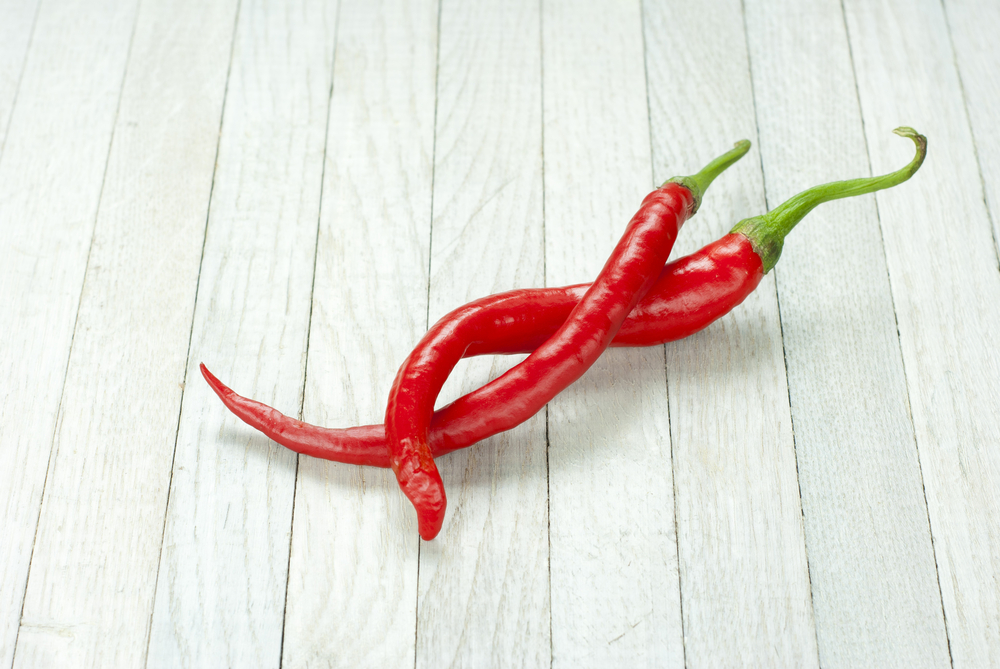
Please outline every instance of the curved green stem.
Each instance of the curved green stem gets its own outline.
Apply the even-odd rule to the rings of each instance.
[[[745,139],[737,142],[731,150],[714,159],[694,176],[674,177],[663,183],[678,183],[688,188],[694,196],[694,204],[691,214],[695,213],[699,207],[704,193],[715,178],[747,153],[751,145],[750,141]]]
[[[780,255],[785,237],[799,221],[818,205],[828,201],[870,193],[895,186],[906,181],[919,169],[926,155],[927,139],[910,127],[899,127],[892,132],[910,139],[916,144],[916,154],[912,161],[900,170],[884,175],[829,183],[813,187],[794,196],[766,214],[741,221],[731,230],[747,237],[762,260],[765,274],[775,265]]]

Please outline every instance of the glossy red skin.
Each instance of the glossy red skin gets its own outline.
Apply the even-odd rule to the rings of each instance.
[[[484,438],[510,429],[529,419],[556,395],[584,374],[606,349],[629,314],[655,282],[668,257],[681,225],[695,209],[695,198],[689,188],[670,181],[646,196],[600,273],[557,331],[520,363],[486,385],[500,411],[478,411],[478,407],[459,400],[442,410],[450,416],[468,418],[469,432],[458,437],[464,440],[474,435]],[[385,427],[390,463],[401,488],[416,509],[420,537],[432,540],[442,528],[446,506],[445,489],[433,457],[430,444],[430,430],[435,402],[451,367],[463,356],[465,347],[454,338],[451,323],[444,323],[441,337],[435,327],[424,336],[401,366],[388,396]]]
[[[758,286],[764,274],[760,259],[745,236],[731,233],[695,253],[672,262],[665,266],[654,286],[630,314],[612,342],[612,347],[654,346],[683,338],[703,329],[739,305]],[[435,328],[452,321],[449,333],[476,333],[475,338],[465,341],[464,358],[476,355],[524,353],[532,351],[556,331],[586,291],[587,284],[558,288],[517,290],[489,296],[460,307],[442,318]],[[386,468],[390,466],[383,424],[338,429],[315,426],[286,416],[265,404],[240,396],[223,384],[202,365],[202,374],[226,406],[243,421],[285,447],[302,454],[348,464]],[[472,411],[447,423],[443,409],[435,413],[431,423],[431,451],[436,457],[481,441],[470,427],[476,419]],[[496,411],[496,402],[484,386],[463,398],[467,403],[477,405],[480,411]]]

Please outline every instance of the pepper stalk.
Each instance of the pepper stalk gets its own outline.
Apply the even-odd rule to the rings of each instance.
[[[909,127],[898,127],[893,132],[897,135],[911,139],[916,144],[916,154],[912,161],[900,170],[880,176],[834,182],[812,187],[792,197],[766,214],[745,219],[736,224],[731,232],[741,234],[749,239],[755,252],[760,256],[765,274],[772,269],[780,257],[785,237],[799,221],[818,205],[828,201],[870,193],[895,186],[906,181],[919,169],[926,155],[927,145],[926,137]]]
[[[749,140],[744,139],[734,143],[734,148],[714,159],[695,175],[673,177],[662,184],[677,183],[691,191],[694,199],[691,215],[697,212],[705,192],[716,177],[741,158],[749,151],[751,144]]]

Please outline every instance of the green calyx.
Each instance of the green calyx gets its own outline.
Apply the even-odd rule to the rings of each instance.
[[[704,193],[715,178],[747,153],[751,145],[750,141],[745,139],[737,142],[731,150],[713,160],[699,172],[692,176],[674,177],[663,183],[677,183],[686,187],[693,194],[694,202],[691,213],[692,215],[698,210]]]
[[[746,219],[738,223],[731,232],[743,234],[749,239],[755,251],[761,258],[765,274],[769,272],[779,259],[785,237],[800,220],[819,204],[833,200],[865,194],[892,187],[907,181],[920,167],[926,155],[927,139],[910,127],[901,127],[892,131],[897,135],[911,139],[916,144],[916,154],[912,161],[900,170],[881,176],[834,182],[813,187],[794,196],[766,214]]]

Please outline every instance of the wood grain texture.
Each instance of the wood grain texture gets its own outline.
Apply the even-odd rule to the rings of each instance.
[[[297,0],[0,0],[0,669],[59,666],[435,667],[440,666],[1000,666],[1000,323],[1000,137],[997,133],[1000,8],[967,0],[673,3],[621,1]],[[419,542],[413,510],[390,472],[296,457],[230,417],[196,372],[201,359],[238,390],[312,422],[338,427],[383,421],[390,380],[429,323],[469,299],[510,288],[590,280],[649,186],[699,167],[743,136],[761,144],[717,180],[678,240],[676,257],[722,235],[736,222],[814,183],[898,169],[913,154],[890,129],[905,122],[929,135],[930,157],[911,182],[875,196],[823,205],[790,236],[777,269],[745,304],[698,336],[662,349],[611,352],[542,414],[519,429],[439,460],[450,499],[445,529],[435,542]],[[464,362],[442,393],[446,402],[510,368],[516,357]]]
[[[937,2],[903,3],[848,3],[845,7],[872,167],[881,173],[904,161],[906,153],[887,131],[902,122],[921,130],[929,139],[929,159],[908,190],[894,189],[877,195],[918,450],[922,467],[952,657],[955,667],[985,667],[1000,662],[1000,448],[1000,358],[994,337],[1000,329],[1000,275],[971,133],[942,6]],[[895,26],[904,15],[907,30],[881,28]]]
[[[1000,81],[995,74],[1000,68],[1000,46],[996,39],[1000,26],[1000,4],[972,2],[968,0],[948,0],[944,5],[950,30],[950,40],[954,50],[965,104],[971,126],[973,139],[989,215],[992,221],[994,242],[1000,241],[1000,126],[996,119],[996,110],[1000,108]]]
[[[663,347],[608,351],[584,376],[550,403],[548,413],[553,667],[683,666],[683,649],[674,519],[668,407]],[[546,285],[561,285],[591,281],[597,275],[645,194],[653,188],[643,43],[641,3],[594,2],[585,13],[569,2],[543,2],[546,243]]]
[[[336,5],[308,0],[291,4],[266,0],[244,0],[240,7],[199,286],[158,581],[147,666],[242,666],[277,667],[280,663],[296,465],[296,455],[246,427],[224,408],[201,378],[197,365],[201,360],[240,391],[296,415],[301,402],[328,113]]]
[[[388,391],[398,365],[426,327],[428,250],[430,235],[437,3],[423,0],[342,0],[340,6],[308,361],[304,419],[314,423],[343,426],[382,422]],[[283,667],[412,667],[414,662],[417,579],[417,537],[411,509],[390,471],[334,464],[304,457],[300,461],[294,518],[285,630]]]
[[[39,17],[30,51],[26,57],[16,107],[2,121],[8,130],[0,162],[0,324],[0,528],[0,667],[11,666],[50,452],[78,306],[135,16],[135,3],[95,3],[85,8],[74,3],[53,1]]]
[[[666,347],[686,663],[690,666],[816,666],[817,654],[779,320],[773,278],[768,276],[753,295],[730,315],[700,334]],[[645,5],[647,55],[655,178],[658,182],[676,173],[678,165],[702,165],[736,139],[755,137],[754,113],[741,5],[725,0],[707,5],[673,7],[670,12],[652,2]],[[696,217],[685,229],[680,248],[686,252],[726,233],[736,221],[765,210],[761,174],[753,154],[717,180]]]
[[[776,272],[820,657],[823,667],[947,667],[950,661],[922,481],[909,413],[905,380],[878,216],[873,195],[821,205],[788,237]],[[841,2],[802,3],[747,2],[747,24],[763,167],[770,208],[812,185],[870,174]],[[917,184],[904,184],[904,193],[921,187]]]
[[[133,666],[141,663],[145,652],[179,410],[198,271],[237,3],[145,2],[140,9],[122,93],[66,377],[50,471],[47,481],[13,666]]]
[[[444,0],[441,6],[429,321],[472,299],[516,287],[539,286],[543,281],[541,65],[540,5],[534,0],[499,3]],[[418,598],[417,667],[543,666],[549,663],[548,558],[544,416],[539,414],[518,428],[438,461],[450,504],[443,529],[435,541],[421,543]],[[446,401],[475,388],[509,368],[517,360],[484,358],[459,367],[441,394]]]
[[[23,71],[41,0],[3,0],[0,4],[0,14],[3,18],[0,28],[0,157],[2,154],[7,129],[16,100]]]

